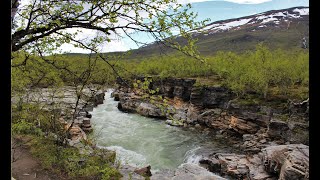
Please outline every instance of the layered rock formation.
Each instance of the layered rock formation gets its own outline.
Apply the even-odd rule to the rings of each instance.
[[[252,180],[277,179],[282,180],[305,179],[309,179],[309,147],[305,145],[301,144],[292,144],[288,145],[280,145],[270,146],[266,148],[262,149],[260,153],[252,155],[227,154],[221,153],[214,153],[207,157],[200,160],[200,164],[205,167],[210,171],[216,173],[235,179],[248,179]]]
[[[112,94],[115,100],[119,101],[118,109],[125,112],[138,113],[144,116],[166,119],[166,123],[175,126],[187,127],[206,128],[216,131],[225,136],[237,139],[235,146],[241,149],[244,154],[213,154],[201,160],[200,163],[210,171],[225,176],[226,178],[237,179],[308,179],[308,146],[304,145],[309,143],[308,122],[308,101],[297,103],[290,102],[287,109],[282,109],[259,105],[246,105],[239,102],[234,94],[226,88],[220,87],[194,87],[195,80],[187,79],[172,79],[168,78],[153,82],[149,84],[149,89],[157,89],[160,91],[156,95],[169,98],[165,106],[159,106],[159,102],[153,103],[137,93],[134,88],[121,85]],[[176,172],[165,175],[172,180]],[[276,167],[275,171],[270,170]],[[297,162],[301,160],[303,164]],[[153,177],[157,177],[156,173]]]
[[[221,87],[194,87],[195,80],[191,79],[176,79],[166,78],[168,79],[155,80],[149,84],[149,89],[158,89],[159,91],[156,95],[170,98],[166,106],[158,106],[157,103],[152,103],[135,92],[133,88],[121,85],[112,95],[119,102],[118,106],[119,110],[126,112],[138,113],[144,116],[153,117],[163,119],[175,119],[167,121],[168,124],[179,126],[203,126],[216,130],[241,138],[245,134],[252,134],[262,138],[258,138],[262,143],[266,140],[275,140],[278,144],[291,143],[299,143],[308,144],[308,101],[300,103],[290,103],[288,109],[283,110],[270,107],[256,105],[252,106],[248,105],[244,105],[236,101],[235,95],[228,89]],[[264,138],[268,139],[262,140]]]

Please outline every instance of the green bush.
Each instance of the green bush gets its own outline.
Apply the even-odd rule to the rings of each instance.
[[[39,135],[43,134],[40,128],[38,128],[32,123],[28,122],[24,120],[21,121],[17,123],[12,124],[12,133],[15,134],[32,134]]]
[[[65,84],[76,84],[82,81],[89,76],[88,83],[103,84],[113,85],[118,75],[126,79],[138,76],[158,76],[161,78],[169,77],[186,78],[198,78],[200,77],[210,79],[210,77],[216,76],[220,78],[223,85],[231,89],[240,96],[244,95],[249,91],[253,91],[266,98],[271,92],[272,88],[278,88],[280,94],[288,96],[295,95],[291,89],[299,87],[308,87],[309,79],[309,52],[303,49],[299,50],[294,49],[288,50],[276,49],[278,50],[271,50],[262,44],[258,44],[255,51],[250,51],[239,54],[231,52],[217,52],[215,56],[206,57],[204,62],[179,54],[171,54],[164,56],[153,56],[143,59],[130,60],[130,61],[113,59],[108,61],[111,67],[101,59],[89,58],[89,56],[70,56],[62,55],[55,57],[50,57],[57,65],[65,67],[73,73],[63,70],[58,70],[39,58],[35,57],[24,67],[13,68],[12,73],[12,86],[14,92],[19,92],[23,90],[27,87],[40,80],[40,84],[59,86]],[[21,56],[20,61],[24,60]]]
[[[31,143],[31,153],[40,160],[44,168],[48,169],[57,173],[66,173],[69,177],[76,178],[104,179],[120,179],[122,176],[118,170],[112,166],[115,161],[115,153],[113,152],[105,153],[105,150],[100,150],[98,149],[93,151],[92,155],[80,154],[78,149],[70,147],[63,147],[56,144],[54,139],[49,136],[48,138],[38,137],[34,137]],[[104,157],[100,156],[104,151]]]

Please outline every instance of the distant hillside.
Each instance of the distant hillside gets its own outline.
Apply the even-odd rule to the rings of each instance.
[[[198,38],[197,46],[201,54],[206,55],[213,55],[218,51],[226,51],[241,52],[254,49],[259,42],[263,42],[272,49],[282,48],[283,49],[303,48],[309,46],[309,7],[295,7],[291,8],[278,10],[273,10],[249,16],[213,22],[201,29],[202,33],[193,33],[193,37]],[[132,51],[130,56],[126,59],[138,59],[144,57],[153,56],[165,53],[171,53],[176,51],[174,50],[155,43],[149,45]],[[109,55],[122,54],[119,52],[107,53]],[[185,42],[180,38],[176,39],[181,43]]]

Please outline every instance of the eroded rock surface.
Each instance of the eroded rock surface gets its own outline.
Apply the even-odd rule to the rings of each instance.
[[[195,164],[183,164],[180,166],[175,170],[174,171],[170,170],[163,170],[155,173],[150,179],[153,180],[200,180],[227,180],[215,174],[210,172],[206,169]]]
[[[212,154],[207,157],[200,160],[200,164],[207,169],[212,172],[217,173],[220,175],[234,179],[249,179],[253,180],[278,179],[282,180],[305,179],[309,179],[309,147],[305,145],[301,144],[291,144],[287,145],[280,145],[270,146],[261,150],[259,153],[253,155],[220,153],[216,153]]]
[[[279,180],[305,179],[309,179],[309,146],[301,144],[290,144],[288,145],[271,146],[262,150],[262,159],[264,163],[266,170],[271,173],[275,173],[279,174]]]

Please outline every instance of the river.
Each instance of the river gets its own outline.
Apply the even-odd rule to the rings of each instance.
[[[144,117],[137,114],[124,113],[118,110],[117,106],[118,102],[113,100],[110,96],[112,91],[110,88],[105,94],[105,99],[103,104],[97,106],[91,113],[93,115],[91,120],[94,130],[93,136],[96,138],[97,146],[116,151],[118,160],[123,164],[128,164],[133,166],[142,167],[150,164],[153,171],[161,169],[174,169],[183,163],[197,163],[201,157],[199,154],[206,152],[226,152],[230,150],[230,147],[225,138],[215,136],[213,132],[187,128],[180,128],[167,125],[164,120]]]

